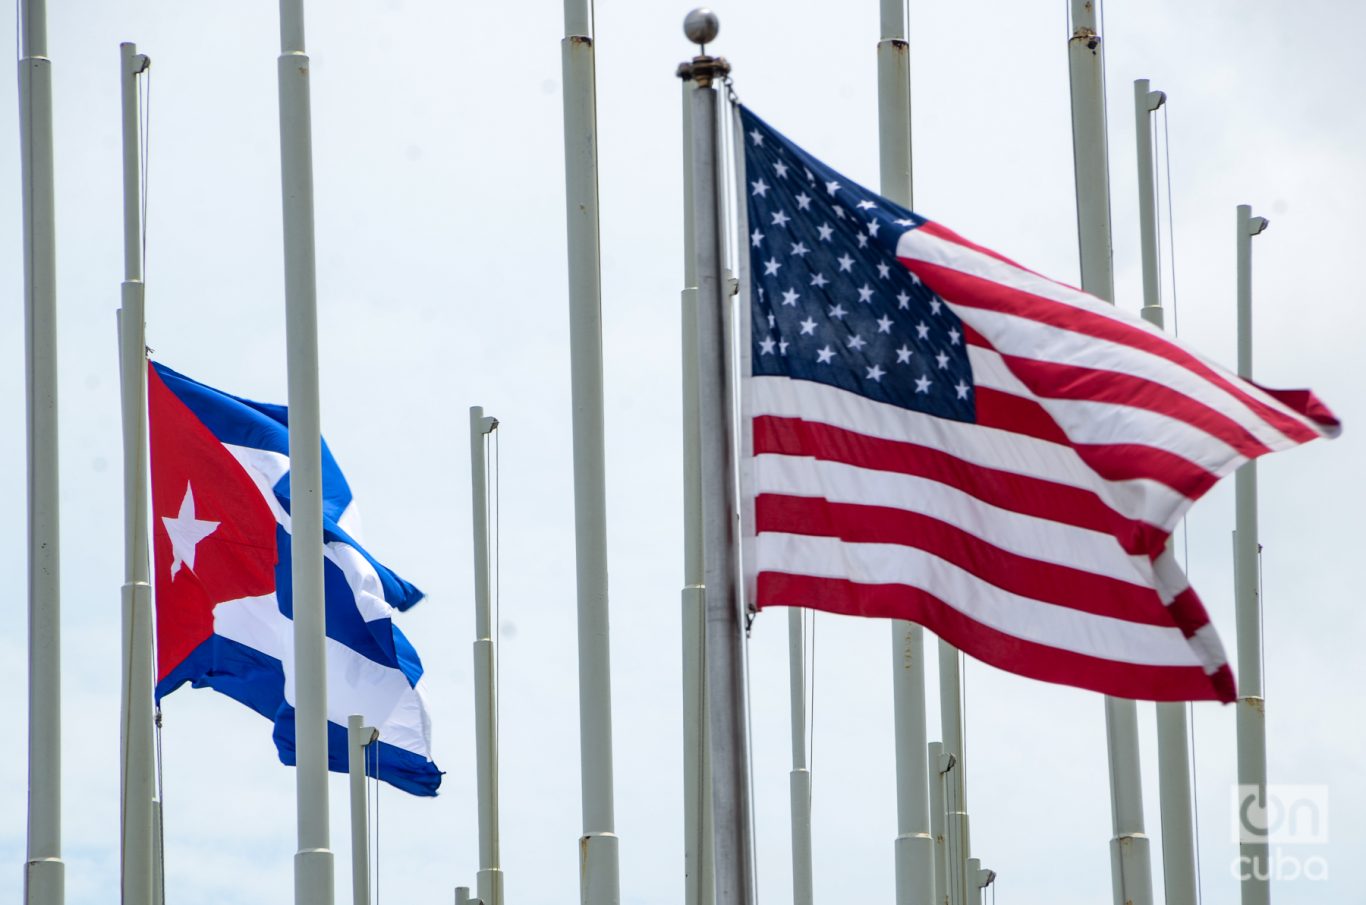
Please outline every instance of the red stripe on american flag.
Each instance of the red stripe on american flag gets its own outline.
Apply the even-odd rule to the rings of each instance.
[[[954,565],[1007,592],[1087,613],[1135,623],[1170,627],[1176,624],[1156,592],[1148,587],[1010,552],[950,523],[923,514],[895,508],[833,502],[823,499],[764,493],[755,499],[755,523],[757,531],[830,537],[851,543],[889,544],[920,549]]]
[[[928,592],[901,584],[861,584],[847,580],[769,572],[757,575],[757,606],[800,606],[849,615],[900,619],[916,622],[957,647],[998,668],[1040,680],[1103,692],[1112,696],[1160,701],[1217,700],[1227,703],[1237,698],[1232,672],[1226,664],[1210,675],[1198,667],[1159,666],[1121,662],[1067,651],[1012,636],[971,619]]]
[[[1234,419],[1190,397],[1150,380],[1109,370],[1104,370],[1001,354],[1009,369],[1038,396],[1054,399],[1091,401],[1140,408],[1183,421],[1217,438],[1250,459],[1272,451]]]
[[[999,390],[978,386],[974,392],[978,424],[1070,446],[1087,465],[1103,478],[1113,481],[1148,479],[1159,482],[1193,500],[1199,498],[1217,482],[1218,477],[1202,467],[1166,450],[1134,444],[1082,444],[1069,441],[1060,427],[1037,402]]]
[[[1155,556],[1162,551],[1168,535],[1156,526],[1123,516],[1107,505],[1096,493],[1056,482],[977,465],[940,450],[856,433],[826,424],[776,416],[760,416],[753,419],[754,455],[769,453],[808,457],[882,471],[910,475],[934,480],[960,490],[984,502],[1007,510],[1112,535],[1129,554]]]
[[[974,275],[936,264],[902,258],[901,262],[953,305],[997,311],[1132,348],[1160,357],[1187,370],[1233,396],[1268,424],[1290,439],[1302,443],[1319,436],[1310,428],[1251,395],[1183,349],[1162,337],[1077,307],[1041,297]]]

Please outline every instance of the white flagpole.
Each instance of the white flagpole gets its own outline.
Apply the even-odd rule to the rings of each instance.
[[[374,727],[366,726],[362,714],[350,714],[348,718],[347,740],[351,831],[352,883],[353,890],[352,905],[370,905],[369,879],[370,875],[368,836],[368,806],[365,784],[366,777],[365,766],[366,748],[378,739],[379,733]]]
[[[695,252],[697,257],[698,398],[706,602],[706,650],[714,832],[714,868],[717,905],[753,905],[756,897],[749,774],[748,730],[744,676],[744,640],[738,571],[734,457],[732,453],[730,388],[726,363],[729,309],[725,302],[721,163],[719,137],[719,97],[712,82],[729,72],[725,60],[705,55],[705,45],[714,39],[720,26],[710,9],[690,11],[684,22],[685,35],[703,48],[697,57],[680,67],[679,75],[691,83],[692,177]]]
[[[1262,618],[1258,572],[1260,553],[1257,518],[1257,486],[1256,461],[1249,461],[1235,474],[1235,596],[1238,667],[1237,749],[1238,780],[1242,796],[1251,788],[1256,789],[1256,805],[1263,819],[1257,822],[1265,832],[1267,769],[1264,690],[1262,683]],[[1237,348],[1239,377],[1252,378],[1251,240],[1268,226],[1267,219],[1253,216],[1249,205],[1237,206]],[[1269,844],[1264,835],[1247,840],[1248,832],[1259,828],[1240,824],[1245,840],[1240,842],[1241,896],[1242,905],[1267,905],[1270,900]]]
[[[18,65],[24,256],[27,413],[29,681],[28,720],[28,813],[25,894],[27,905],[59,905],[64,899],[64,866],[61,856],[61,784],[59,584],[59,505],[54,183],[51,62],[47,55],[45,0],[23,0]]]
[[[1113,303],[1112,251],[1102,50],[1096,0],[1071,0],[1072,33],[1069,39],[1069,61],[1082,290]],[[1114,902],[1118,905],[1149,905],[1153,902],[1149,841],[1144,831],[1136,702],[1107,696],[1105,706],[1113,830],[1111,853]]]
[[[807,740],[806,712],[807,708],[804,616],[805,610],[793,606],[789,611],[790,722],[793,766],[790,775],[790,799],[792,834],[793,905],[813,905],[812,785]]]
[[[584,905],[615,905],[620,901],[619,840],[615,834],[605,498],[604,431],[594,45],[591,0],[565,0],[562,54],[570,320],[578,619],[578,646],[583,834],[580,840],[581,894]]]
[[[939,642],[939,672],[942,743],[942,752],[951,759],[943,775],[945,806],[944,880],[945,888],[940,891],[941,898],[950,905],[968,905],[969,885],[970,827],[966,804],[966,764],[961,687],[961,652],[941,638]]]
[[[280,0],[281,53],[278,59],[287,340],[294,652],[294,704],[296,712],[296,784],[298,849],[295,858],[295,905],[333,905],[334,873],[329,834],[327,698],[323,582],[321,444],[311,132],[310,61],[305,51],[303,0]]]
[[[1165,901],[1169,903],[1195,903],[1197,895],[1193,812],[1187,707],[1185,703],[1159,702],[1156,706],[1162,848]],[[1134,82],[1134,97],[1139,189],[1140,232],[1144,303],[1141,312],[1145,319],[1159,328],[1165,326],[1161,304],[1156,213],[1156,196],[1151,117],[1165,102],[1165,93],[1150,90],[1148,79],[1139,79]]]
[[[122,110],[124,269],[119,326],[124,465],[125,579],[122,589],[123,645],[121,751],[121,876],[123,905],[152,905],[155,896],[153,814],[155,788],[152,651],[153,633],[149,557],[149,532],[147,472],[145,315],[142,258],[141,165],[137,79],[150,63],[131,42],[120,44],[120,79]]]
[[[478,789],[479,869],[477,876],[477,896],[484,905],[503,905],[503,875],[500,868],[498,818],[497,654],[490,587],[490,563],[487,462],[484,441],[499,425],[496,418],[485,416],[482,407],[473,405],[470,409],[470,441],[474,554],[475,600],[475,624],[474,659],[476,764]]]
[[[894,848],[896,905],[931,905],[935,896],[934,841],[930,831],[929,793],[930,767],[928,759],[924,651],[924,630],[918,625],[905,621],[891,622],[897,795],[897,835]],[[909,208],[912,204],[912,165],[910,71],[906,0],[880,0],[880,40],[877,46],[879,109],[880,186],[883,195]]]
[[[682,82],[684,241],[684,288],[681,293],[684,552],[684,586],[682,592],[682,636],[685,905],[709,905],[714,901],[715,889],[712,861],[711,799],[705,685],[705,597],[702,546],[700,444],[697,402],[697,278],[693,231],[693,206],[691,178],[691,82]]]

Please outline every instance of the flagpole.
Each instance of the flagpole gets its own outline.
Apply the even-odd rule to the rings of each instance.
[[[1096,0],[1071,0],[1072,33],[1069,39],[1069,66],[1082,289],[1086,292],[1113,303],[1112,249],[1102,51]],[[1144,831],[1136,702],[1107,696],[1105,706],[1113,832],[1111,852],[1114,903],[1118,905],[1152,905],[1152,880],[1148,838]]]
[[[1159,792],[1165,901],[1171,903],[1194,903],[1197,896],[1192,793],[1187,703],[1159,702],[1156,706]],[[1141,251],[1144,305],[1140,311],[1145,320],[1160,328],[1165,325],[1160,293],[1160,273],[1156,216],[1156,194],[1151,117],[1165,102],[1165,93],[1151,90],[1147,78],[1134,81],[1134,93],[1138,175]]]
[[[573,421],[581,763],[583,834],[580,840],[581,894],[584,905],[615,905],[620,900],[619,840],[615,832],[611,709],[609,621],[606,538],[603,391],[594,44],[591,0],[565,0],[562,52],[570,318],[571,389]]]
[[[369,881],[368,808],[365,784],[365,754],[367,747],[378,739],[379,733],[374,727],[366,726],[363,714],[350,714],[348,718],[347,737],[351,835],[352,881],[353,894],[352,905],[370,905]]]
[[[47,56],[45,0],[23,0],[18,68],[23,214],[27,414],[28,584],[29,643],[28,662],[28,812],[25,893],[27,905],[59,905],[64,899],[64,866],[61,856],[61,770],[58,417],[55,264],[55,229],[51,60]]]
[[[939,644],[939,670],[941,725],[943,753],[950,756],[951,761],[944,773],[945,793],[945,887],[941,897],[950,905],[968,905],[970,838],[970,829],[966,803],[966,764],[961,687],[961,652],[941,638]]]
[[[898,834],[894,843],[896,905],[930,905],[935,897],[934,840],[930,832],[929,792],[930,766],[928,757],[924,652],[924,631],[919,625],[897,619],[891,623],[894,724],[895,728]],[[877,46],[879,115],[880,186],[883,195],[910,209],[913,187],[911,127],[910,66],[906,0],[880,0],[880,40]]]
[[[120,44],[120,77],[122,116],[124,263],[119,329],[124,467],[125,579],[122,589],[123,659],[121,698],[121,888],[123,905],[152,905],[154,894],[153,837],[153,805],[155,794],[152,645],[153,633],[148,539],[145,318],[142,247],[140,122],[137,91],[138,77],[149,65],[148,57],[137,53],[134,43]]]
[[[1256,788],[1258,809],[1265,815],[1267,772],[1264,689],[1262,679],[1262,618],[1259,575],[1260,546],[1258,537],[1256,461],[1248,461],[1235,474],[1235,597],[1238,667],[1237,750],[1238,783],[1243,796],[1248,788]],[[1238,375],[1251,381],[1252,377],[1251,239],[1266,229],[1268,220],[1252,216],[1250,205],[1237,206],[1237,339]],[[1240,824],[1241,902],[1245,905],[1267,905],[1270,900],[1269,844],[1265,836],[1265,820],[1252,827],[1245,818]],[[1250,831],[1261,829],[1261,838],[1246,839]]]
[[[712,865],[712,838],[705,676],[705,598],[702,547],[700,445],[697,403],[697,281],[693,234],[693,206],[691,176],[691,83],[682,82],[684,248],[684,288],[681,294],[681,323],[684,549],[684,586],[682,592],[682,636],[685,905],[710,905],[715,899],[715,886]]]
[[[807,712],[804,609],[793,607],[788,612],[789,624],[790,719],[793,767],[790,773],[790,801],[792,832],[793,905],[813,905],[812,787],[812,781],[807,743]]]
[[[475,586],[475,623],[474,660],[476,761],[478,786],[479,870],[477,876],[477,896],[484,905],[503,905],[503,875],[500,869],[498,819],[497,655],[490,588],[490,561],[487,465],[484,440],[499,426],[496,418],[485,416],[481,406],[472,406],[469,410]]]
[[[298,850],[295,856],[295,905],[330,905],[334,900],[334,871],[329,836],[327,700],[323,582],[321,444],[311,132],[310,61],[305,51],[303,0],[280,0],[281,52],[278,63],[287,340],[291,514],[297,825]]]
[[[685,35],[703,48],[697,57],[679,67],[679,75],[692,84],[691,106],[694,237],[697,260],[698,397],[706,601],[707,692],[711,754],[716,898],[718,905],[753,905],[755,896],[747,718],[744,679],[744,640],[736,552],[736,509],[725,335],[730,321],[723,294],[725,257],[722,239],[722,184],[719,139],[719,99],[712,82],[730,71],[725,60],[705,55],[705,46],[720,30],[715,14],[705,8],[690,11],[684,22]]]

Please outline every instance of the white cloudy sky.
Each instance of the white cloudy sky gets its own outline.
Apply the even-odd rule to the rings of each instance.
[[[324,429],[363,505],[371,549],[431,595],[402,621],[428,667],[445,788],[435,802],[384,791],[380,806],[382,900],[441,903],[476,871],[466,406],[478,402],[502,420],[503,848],[509,902],[565,902],[576,896],[579,804],[559,5],[336,0],[311,6]],[[1181,335],[1225,362],[1234,360],[1234,205],[1249,202],[1272,226],[1255,244],[1257,377],[1272,386],[1313,386],[1347,423],[1345,438],[1280,455],[1261,469],[1271,778],[1329,787],[1330,844],[1284,854],[1327,859],[1330,880],[1281,882],[1277,902],[1354,901],[1366,792],[1361,776],[1363,593],[1353,571],[1365,543],[1360,441],[1366,324],[1359,281],[1366,165],[1360,6],[1340,0],[1302,9],[1270,0],[1113,4],[1106,21],[1118,303],[1136,310],[1139,294],[1131,83],[1142,76],[1168,92]],[[117,883],[118,587],[122,577],[115,319],[121,273],[117,42],[134,39],[152,57],[148,335],[161,360],[226,390],[273,401],[286,396],[273,3],[53,2],[49,22],[55,67],[60,311],[65,854],[70,903],[109,902]],[[681,283],[680,91],[673,68],[691,52],[678,27],[686,6],[602,0],[598,12],[602,246],[617,810],[624,902],[682,902],[678,291]],[[1049,275],[1077,279],[1063,1],[972,3],[911,3],[916,195],[918,210]],[[968,665],[966,676],[973,848],[999,875],[1000,902],[1096,903],[1109,896],[1109,814],[1101,699]],[[166,701],[165,751],[168,901],[281,904],[292,899],[293,773],[276,762],[268,724],[228,699],[186,689]],[[894,816],[888,630],[883,623],[818,617],[815,712],[816,894],[823,901],[891,901]],[[733,60],[739,94],[770,122],[853,178],[876,184],[875,3],[732,0],[716,48]],[[15,91],[2,92],[0,267],[11,298],[0,335],[0,548],[13,591],[0,651],[0,707],[11,723],[10,757],[0,758],[0,900],[16,901],[25,851],[23,353]],[[751,645],[761,894],[772,903],[788,897],[786,619],[761,615]],[[1228,807],[1233,771],[1233,708],[1195,707],[1204,903],[1235,903]],[[1230,647],[1232,486],[1215,490],[1190,518],[1190,570]],[[1141,705],[1148,829],[1158,835],[1152,705]],[[349,875],[343,783],[332,783],[339,890]]]

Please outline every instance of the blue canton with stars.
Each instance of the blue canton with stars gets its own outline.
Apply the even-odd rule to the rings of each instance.
[[[961,321],[895,257],[898,236],[924,223],[924,219],[847,179],[812,157],[741,105],[744,136],[750,260],[752,371],[755,376],[785,376],[832,385],[880,402],[959,421],[975,421],[972,378]]]

